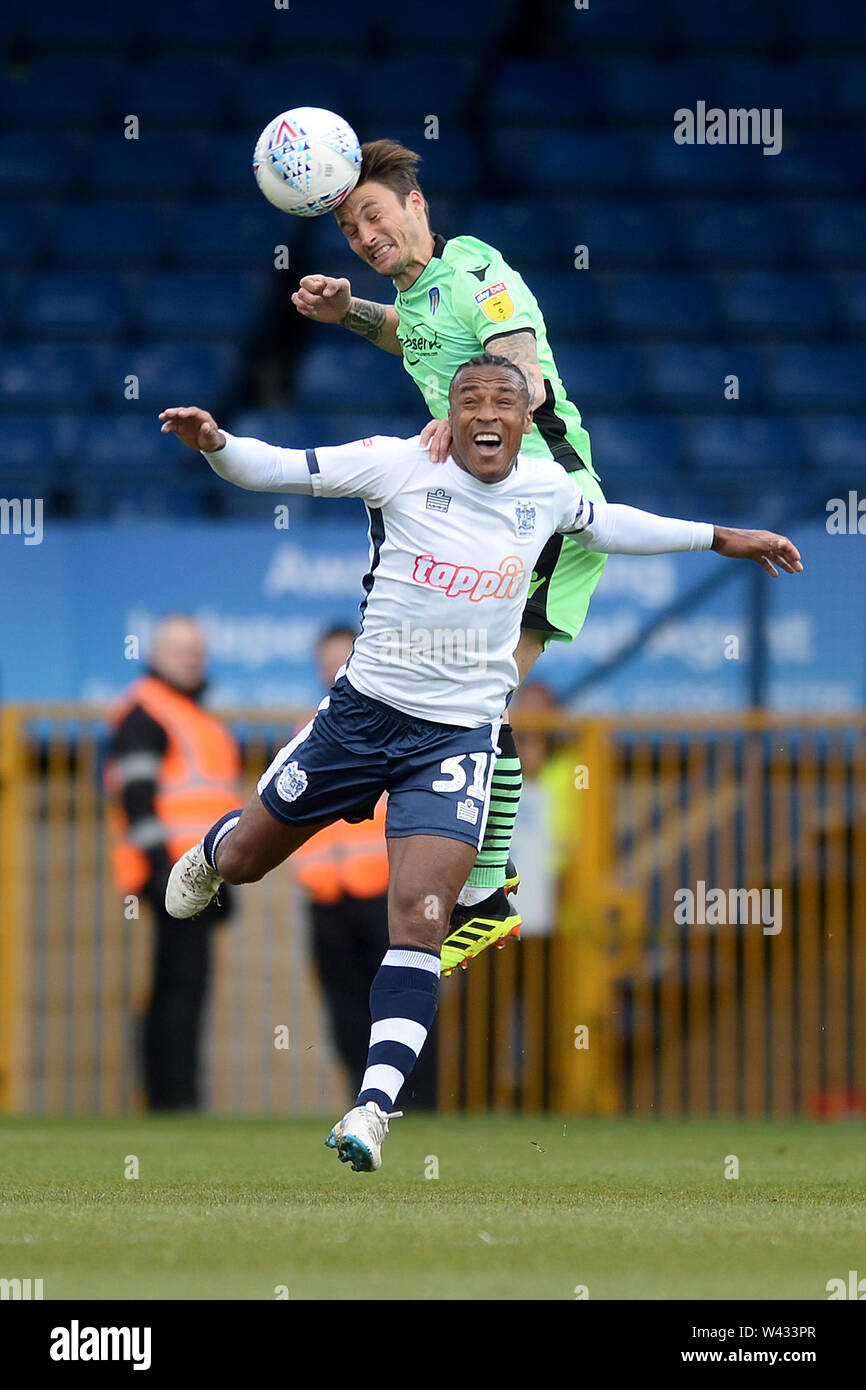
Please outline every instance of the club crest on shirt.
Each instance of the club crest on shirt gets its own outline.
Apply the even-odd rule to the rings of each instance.
[[[276,783],[277,794],[284,800],[290,802],[295,800],[307,789],[308,781],[306,772],[300,768],[296,761],[292,761],[283,768]]]
[[[518,537],[525,537],[534,533],[536,521],[536,509],[533,503],[518,499],[515,503],[515,512],[516,530]]]
[[[504,282],[500,281],[486,286],[474,296],[475,301],[481,308],[486,317],[494,322],[502,322],[508,320],[514,312],[514,303]]]
[[[440,290],[438,285],[430,288],[428,292],[429,302],[429,307],[431,316],[435,316],[439,306],[440,300]]]

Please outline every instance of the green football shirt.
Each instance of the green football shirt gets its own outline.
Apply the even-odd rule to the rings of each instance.
[[[589,437],[576,407],[569,401],[550,348],[543,316],[530,289],[494,248],[472,236],[461,236],[447,240],[436,236],[433,257],[411,288],[397,293],[395,305],[399,318],[397,333],[403,349],[403,364],[420,389],[434,419],[448,416],[448,387],[458,365],[480,352],[493,338],[530,329],[535,334],[539,364],[546,384],[546,400],[534,411],[534,427],[520,447],[529,456],[555,457],[569,470],[584,464],[594,476]]]

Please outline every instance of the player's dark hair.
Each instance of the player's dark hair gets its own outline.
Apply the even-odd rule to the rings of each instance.
[[[320,634],[317,640],[316,645],[317,649],[322,647],[327,642],[339,638],[349,638],[353,643],[358,635],[357,629],[348,624],[337,623],[329,627]]]
[[[424,196],[418,180],[417,171],[422,156],[395,141],[390,139],[381,139],[376,141],[363,143],[361,147],[362,157],[361,171],[356,187],[372,181],[380,183],[393,190],[404,207],[409,193],[415,191]],[[425,197],[424,206],[429,220],[429,207]]]
[[[519,382],[521,391],[526,395],[527,405],[529,401],[529,388],[527,380],[521,368],[510,359],[500,355],[484,352],[473,357],[459,365],[452,377],[449,387],[449,398],[461,374],[470,368],[485,367],[491,367],[510,372]]]

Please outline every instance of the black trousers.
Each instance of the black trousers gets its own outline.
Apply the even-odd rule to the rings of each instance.
[[[198,918],[177,921],[166,912],[161,895],[152,896],[154,941],[152,994],[144,1020],[143,1037],[144,1080],[149,1108],[153,1110],[187,1110],[199,1108],[200,1100],[199,1063],[201,1025],[211,974],[211,939],[214,926],[226,916],[225,887],[219,893],[225,904],[208,907]]]
[[[370,898],[346,896],[335,903],[311,903],[312,952],[322,989],[339,1058],[348,1071],[353,1088],[358,1089],[365,1067],[370,1035],[369,991],[374,977],[388,948],[387,897],[383,895]],[[437,1039],[435,1022],[421,1054],[398,1099],[398,1105],[408,1101],[418,1108],[434,1108],[436,1104],[436,1061]]]

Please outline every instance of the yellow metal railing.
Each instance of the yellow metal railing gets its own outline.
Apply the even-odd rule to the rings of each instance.
[[[866,717],[747,713],[708,716],[608,718],[536,717],[515,726],[550,732],[561,756],[584,765],[588,776],[566,793],[567,850],[554,933],[486,954],[443,984],[438,1047],[440,1105],[446,1109],[555,1109],[564,1113],[709,1114],[861,1113],[866,1104],[866,776]],[[6,708],[0,726],[0,1111],[116,1112],[142,1104],[136,1066],[136,1026],[149,990],[150,940],[146,914],[128,917],[111,881],[100,774],[101,710],[47,705]],[[242,891],[238,921],[217,933],[213,991],[206,1049],[211,1107],[219,1113],[318,1113],[340,1107],[347,1081],[333,1057],[291,877],[284,868]],[[675,921],[677,893],[762,888],[782,895],[782,929],[765,933],[762,922]],[[228,711],[225,720],[242,733],[251,781],[297,720],[291,712]],[[276,1026],[289,1028],[290,1049],[274,1048]]]

